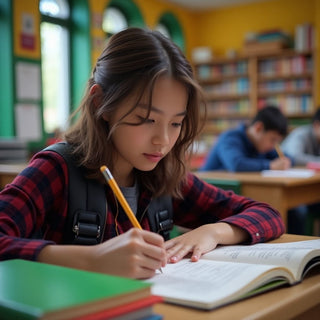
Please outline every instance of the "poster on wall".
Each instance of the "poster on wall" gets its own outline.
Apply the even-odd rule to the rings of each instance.
[[[39,64],[32,63],[26,62],[20,62],[22,61],[16,63],[16,94],[17,100],[34,100],[39,101],[41,98],[41,72]]]
[[[17,138],[23,141],[39,141],[42,136],[42,132],[41,117],[40,106],[36,104],[28,104],[20,103],[15,106],[15,112],[16,134]]]
[[[33,15],[28,13],[22,13],[21,19],[22,18],[21,24],[22,28],[20,35],[20,44],[21,48],[30,50],[34,50],[35,48],[36,39],[35,28],[35,20]]]

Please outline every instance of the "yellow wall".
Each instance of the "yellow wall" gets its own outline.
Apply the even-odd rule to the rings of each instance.
[[[314,23],[319,31],[320,21],[319,14],[320,0],[273,0],[212,10],[198,13],[184,9],[176,5],[170,4],[160,0],[133,0],[139,8],[147,25],[152,28],[156,25],[160,17],[164,12],[169,11],[176,15],[181,24],[184,33],[186,46],[186,53],[187,57],[191,56],[190,52],[194,46],[210,46],[217,55],[224,55],[228,49],[232,48],[241,51],[246,32],[280,28],[293,34],[295,26],[300,23],[309,22]],[[14,53],[19,56],[34,58],[40,58],[40,41],[39,30],[40,16],[38,12],[38,0],[15,0],[14,11]],[[34,18],[35,34],[35,50],[26,49],[21,46],[22,20],[23,13],[29,14]],[[95,13],[101,15],[108,4],[110,0],[88,0],[91,13],[91,20]],[[105,36],[101,28],[98,28],[92,25],[91,31],[92,37],[97,36],[104,40]],[[93,63],[100,51],[95,52],[93,47]]]
[[[194,24],[196,27],[197,35],[192,42],[194,46],[210,46],[216,56],[224,56],[229,49],[233,49],[241,53],[246,33],[249,32],[259,32],[265,30],[276,29],[280,29],[289,33],[293,36],[296,25],[308,22],[314,24],[316,31],[316,45],[315,50],[316,62],[315,66],[316,70],[316,77],[315,81],[316,91],[315,104],[320,107],[320,0],[271,0],[261,2],[235,6],[195,13],[193,14]]]
[[[188,10],[182,8],[176,5],[168,3],[158,0],[132,0],[136,5],[139,9],[142,15],[144,20],[147,27],[154,28],[159,20],[162,14],[169,11],[175,15],[179,21],[183,30],[185,39],[186,53],[188,57],[194,44],[194,40],[196,36],[196,32],[193,21],[194,17],[192,13]],[[89,0],[89,4],[92,16],[95,15],[97,16],[102,14],[104,10],[107,6],[111,0]],[[101,28],[93,26],[91,32],[92,36],[100,40],[101,45],[105,36]],[[97,47],[93,46],[92,57],[92,63],[94,64],[98,57],[101,51],[102,47]]]
[[[194,22],[194,16],[191,11],[187,10],[175,5],[166,3],[162,1],[154,0],[144,1],[146,0],[134,0],[140,9],[145,20],[147,26],[151,28],[155,27],[163,14],[167,11],[169,11],[175,15],[179,21],[184,32],[186,52],[187,57],[190,57],[191,50],[194,46],[194,42],[196,37],[197,37],[197,33]]]
[[[98,58],[101,52],[103,45],[105,37],[105,33],[103,32],[102,27],[98,27],[95,23],[91,23],[91,27],[92,47],[92,65],[94,65]],[[110,0],[88,0],[91,18],[91,22],[92,21],[96,19],[100,20],[102,24],[102,15],[109,1]],[[100,45],[95,45],[95,42],[97,39],[101,41]]]
[[[192,48],[196,46],[210,46],[217,56],[225,55],[228,49],[234,49],[241,52],[246,33],[279,28],[294,35],[295,25],[307,22],[313,23],[318,31],[320,28],[320,0],[272,0],[229,7],[201,12],[192,11],[161,0],[132,0],[139,8],[147,26],[153,28],[157,23],[161,15],[167,11],[172,12],[178,19],[182,27],[185,37],[186,55],[190,59]],[[25,58],[40,59],[40,15],[38,9],[39,0],[14,0],[14,55]],[[21,42],[23,14],[30,15],[34,23],[34,49],[24,48]],[[91,23],[92,43],[92,63],[94,64],[101,51],[105,40],[105,36],[99,24]],[[102,19],[102,14],[110,0],[88,0],[90,11],[91,21]],[[318,89],[315,103],[320,104],[320,51],[319,45],[320,41],[320,32],[318,32],[316,42],[317,81],[316,85]]]
[[[271,0],[261,2],[247,4],[213,10],[202,13],[195,13],[195,23],[197,26],[198,34],[195,45],[200,46],[204,45],[212,47],[214,52],[218,55],[225,55],[228,49],[232,48],[240,52],[247,32],[258,32],[263,30],[278,29],[289,32],[292,36],[296,25],[307,22],[314,23],[316,19],[315,12],[315,3],[320,0]]]
[[[39,4],[39,0],[15,0],[13,8],[14,12],[13,19],[14,32],[13,30],[14,40],[14,55],[21,57],[35,59],[40,59],[40,23]],[[22,37],[28,37],[33,42],[34,40],[34,47],[28,48],[22,44]],[[26,31],[26,27],[23,27],[23,19],[31,20],[32,26],[31,31]]]

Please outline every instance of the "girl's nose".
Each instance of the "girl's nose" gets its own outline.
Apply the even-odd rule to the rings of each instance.
[[[161,145],[168,145],[169,143],[169,133],[167,128],[165,127],[159,127],[155,130],[152,141],[154,143],[152,144]]]

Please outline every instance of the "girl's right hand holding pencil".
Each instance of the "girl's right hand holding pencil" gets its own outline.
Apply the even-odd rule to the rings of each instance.
[[[45,246],[41,251],[38,257],[39,262],[51,263],[74,268],[115,275],[141,279],[153,277],[157,269],[166,266],[167,257],[162,236],[152,232],[135,228],[133,228],[128,231],[103,243],[92,246],[64,245],[63,246],[51,245]]]
[[[91,266],[90,269],[95,271],[134,278],[148,278],[153,276],[158,268],[165,267],[166,261],[166,253],[164,247],[164,239],[159,235],[149,231],[132,228],[127,232],[98,245],[91,247],[92,252],[90,262]]]

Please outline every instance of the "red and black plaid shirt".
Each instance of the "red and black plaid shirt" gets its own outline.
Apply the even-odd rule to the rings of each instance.
[[[21,172],[0,194],[0,260],[18,258],[36,260],[40,251],[45,245],[54,243],[58,244],[62,243],[64,226],[66,222],[68,203],[68,181],[67,166],[63,158],[55,152],[46,151],[38,153],[31,161],[28,167]],[[174,219],[174,224],[190,228],[195,228],[203,224],[219,221],[223,221],[247,230],[250,236],[250,243],[264,242],[280,236],[285,230],[283,222],[278,212],[265,203],[260,203],[210,185],[189,174],[187,181],[183,189],[183,199],[173,199]],[[126,231],[132,227],[130,222],[120,206],[116,205],[114,197],[110,188],[106,186],[106,193],[108,209],[104,238],[106,240]],[[138,202],[138,216],[142,215],[141,225],[145,230],[150,230],[148,220],[143,214],[150,201],[151,193],[141,190]],[[44,233],[44,239],[34,239],[30,238],[36,231],[41,229]],[[115,220],[116,211],[120,210],[117,217],[118,229],[116,232]]]

